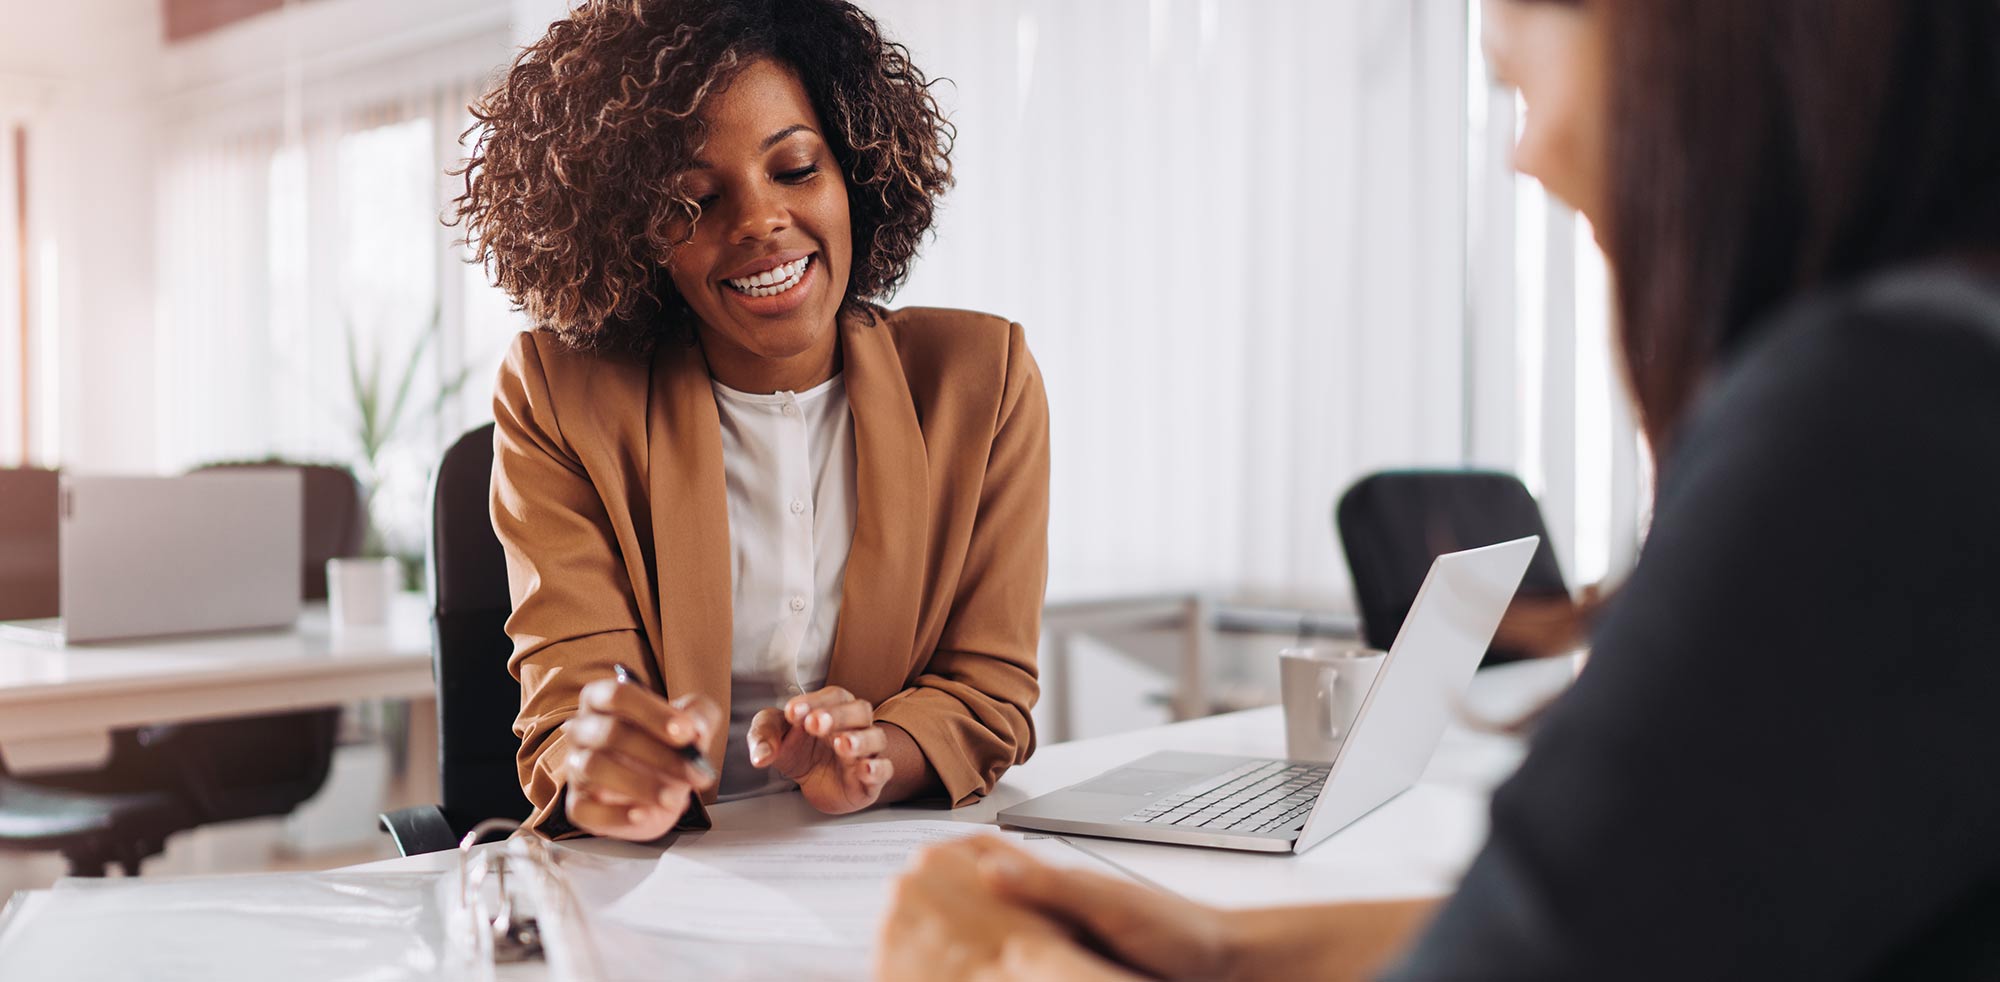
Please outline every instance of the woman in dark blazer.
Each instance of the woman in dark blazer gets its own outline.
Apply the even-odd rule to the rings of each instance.
[[[1381,971],[1400,981],[2000,979],[2000,753],[1993,720],[2000,693],[2000,283],[2000,5],[1988,0],[1488,0],[1486,42],[1502,80],[1519,86],[1528,110],[1515,164],[1589,217],[1615,268],[1623,365],[1660,470],[1652,531],[1635,573],[1595,627],[1591,662],[1536,728],[1525,764],[1494,796],[1490,837],[1452,898],[1223,913],[1119,881],[1047,869],[993,841],[932,852],[905,878],[881,937],[883,979],[1345,979]]]
[[[902,281],[949,177],[950,130],[917,69],[862,10],[840,0],[592,0],[527,49],[477,111],[484,128],[458,205],[481,257],[540,327],[515,340],[497,387],[493,519],[509,561],[513,672],[521,683],[519,775],[538,829],[650,840],[699,815],[700,802],[797,788],[814,808],[834,814],[924,795],[963,805],[1032,753],[1038,628],[1046,570],[1048,450],[1046,397],[1020,328],[1001,318],[950,310],[886,310],[871,302]]]

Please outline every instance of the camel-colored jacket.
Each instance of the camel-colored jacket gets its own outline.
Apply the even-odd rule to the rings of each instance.
[[[1046,393],[1018,324],[964,311],[911,308],[866,321],[844,317],[838,327],[856,447],[856,521],[827,681],[875,704],[877,719],[908,731],[956,806],[978,798],[1034,749],[1031,709],[1038,695],[1036,655],[1047,564],[1049,453]],[[514,341],[497,384],[492,517],[506,554],[513,602],[510,671],[521,682],[519,776],[537,827],[561,810],[566,721],[575,714],[579,689],[622,665],[674,696],[699,691],[728,711],[731,684],[732,588],[720,421],[701,348],[667,341],[647,359],[577,353],[546,333],[527,332]],[[725,727],[704,748],[710,761],[724,762]]]

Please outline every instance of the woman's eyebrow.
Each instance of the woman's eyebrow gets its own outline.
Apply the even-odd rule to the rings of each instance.
[[[820,135],[811,127],[805,124],[793,124],[765,138],[760,144],[759,151],[767,151],[789,137],[801,132],[811,133],[816,136]],[[695,159],[689,163],[688,170],[713,170],[715,165],[704,159]]]
[[[760,150],[768,150],[785,139],[799,132],[807,132],[819,135],[811,127],[804,124],[794,124],[779,131],[764,139],[760,145]]]

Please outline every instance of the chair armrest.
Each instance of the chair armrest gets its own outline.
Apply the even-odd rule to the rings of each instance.
[[[409,856],[452,849],[459,845],[459,839],[440,807],[435,805],[423,805],[381,814],[378,819],[379,826],[390,835],[400,856]]]

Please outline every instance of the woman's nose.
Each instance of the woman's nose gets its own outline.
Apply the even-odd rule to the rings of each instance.
[[[730,241],[740,243],[767,238],[787,227],[789,222],[788,213],[776,196],[765,190],[739,196],[737,208],[731,220]]]

